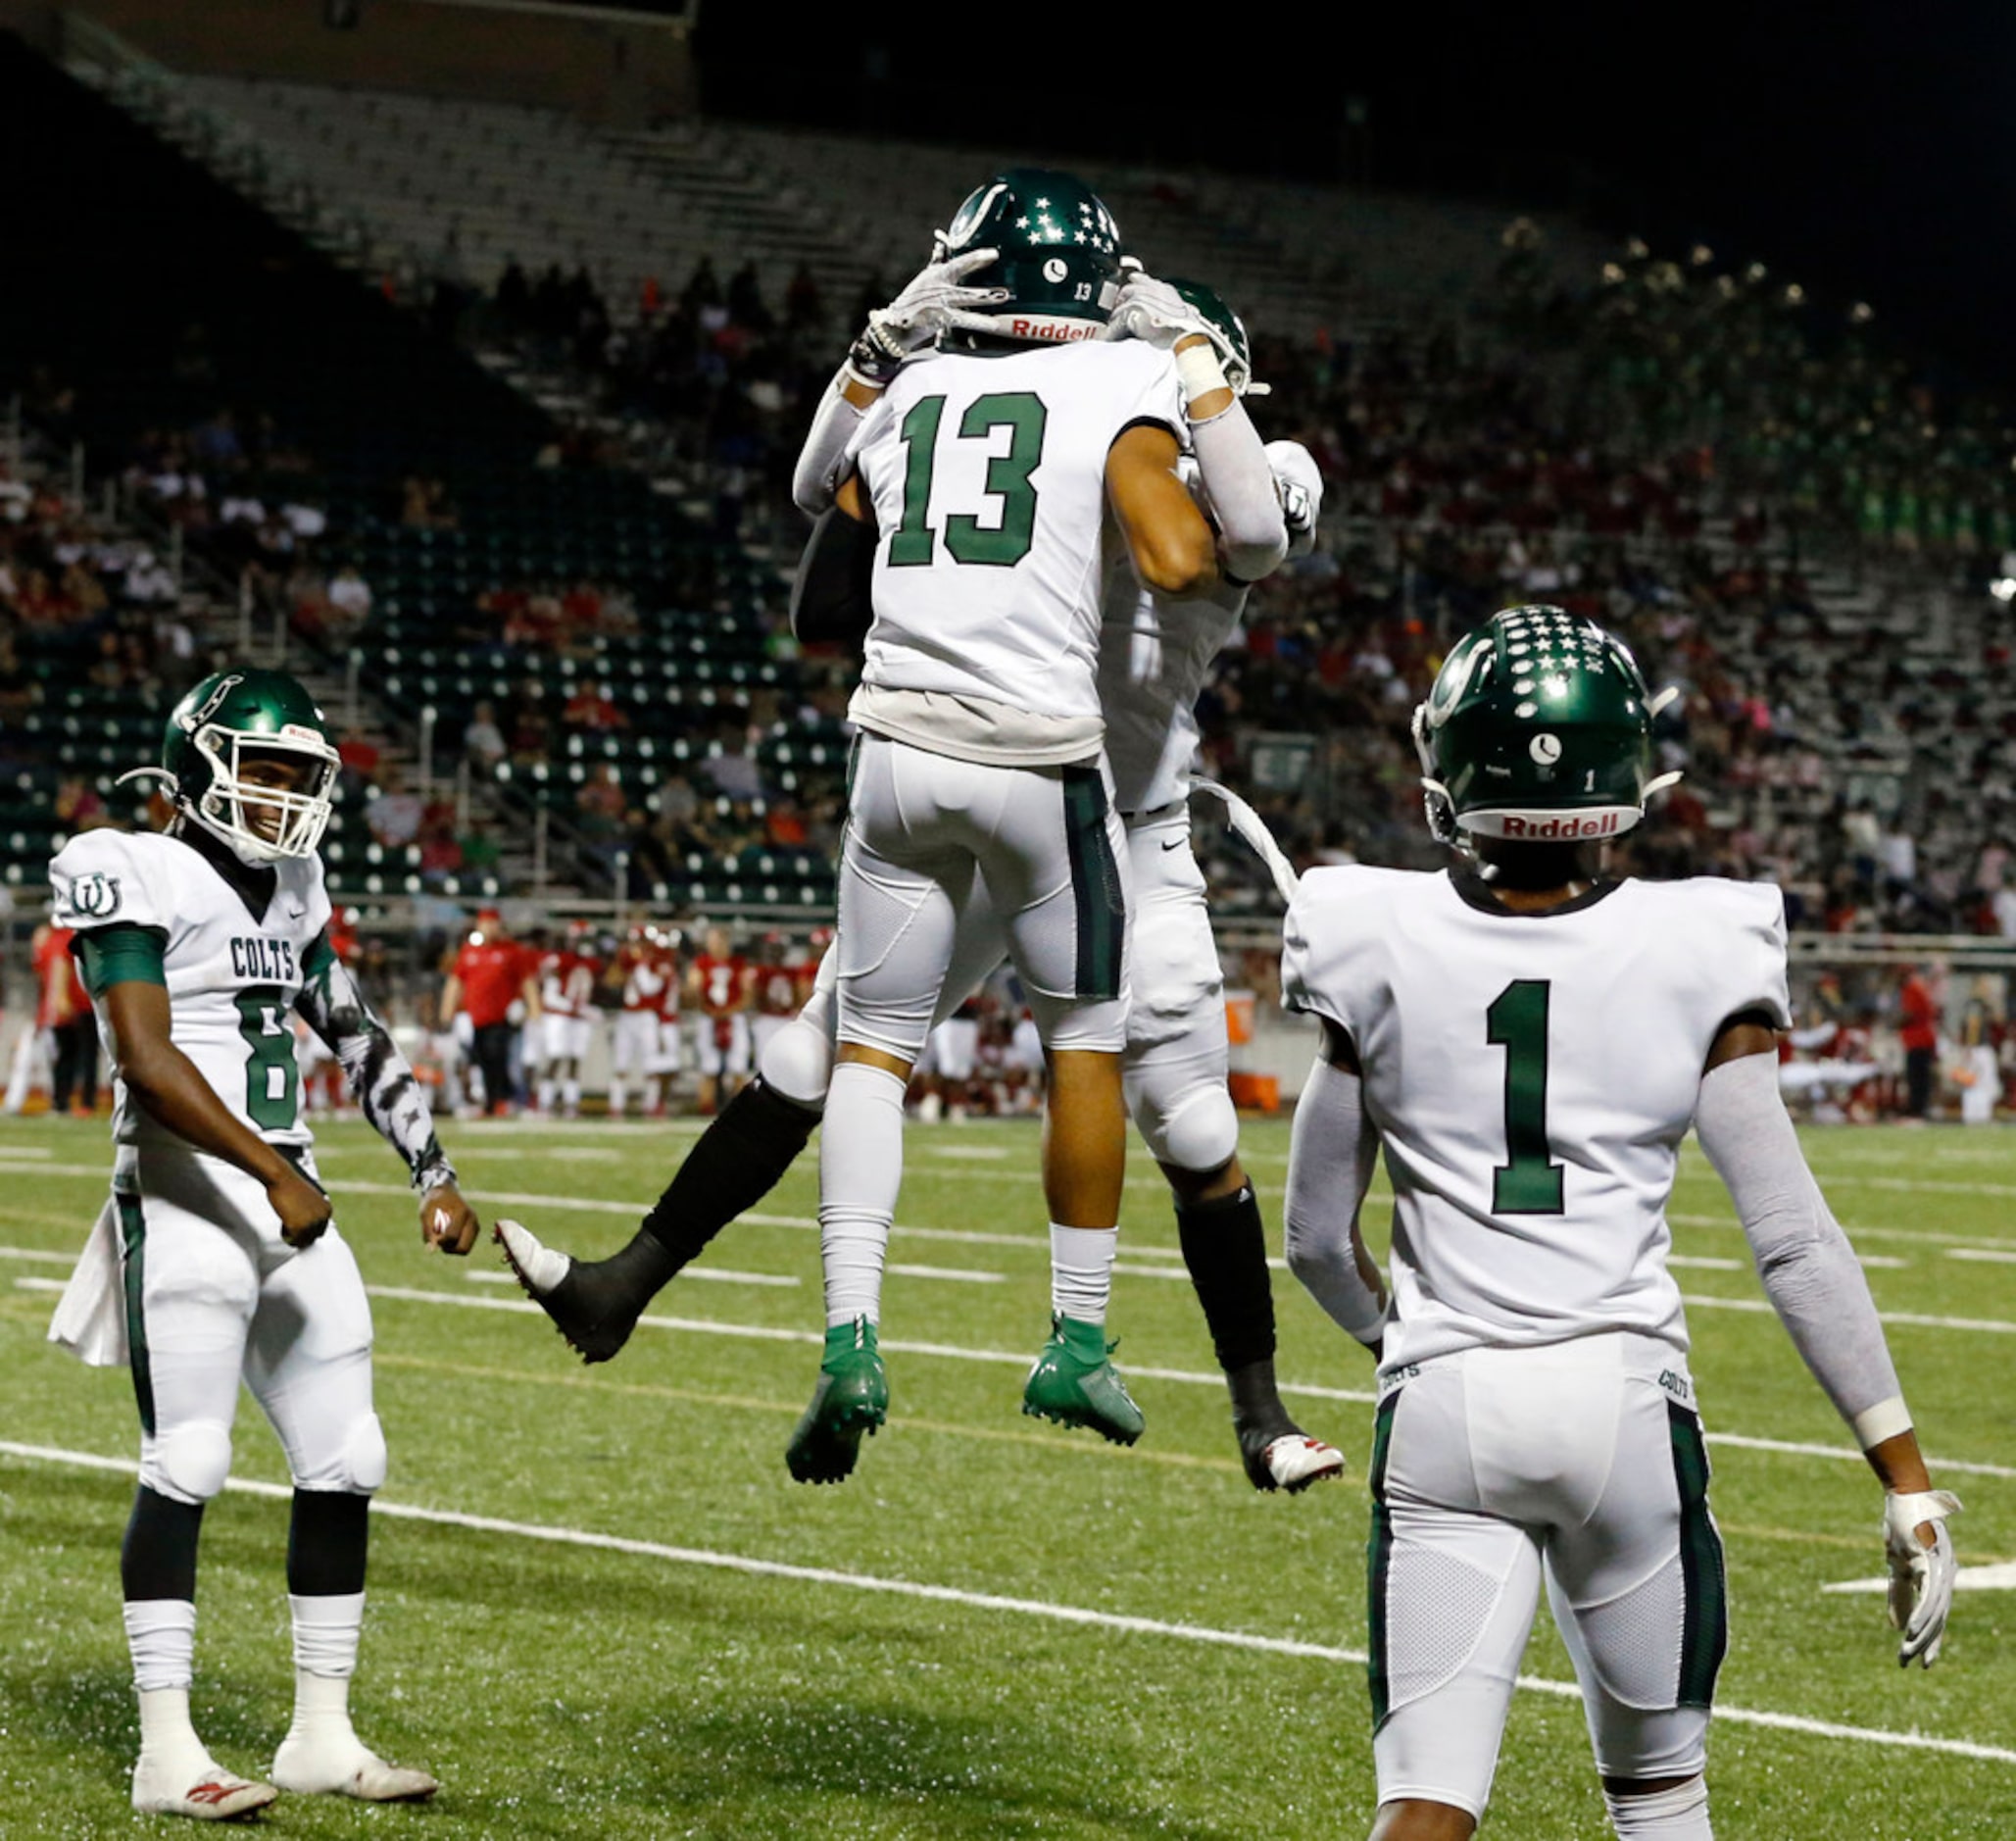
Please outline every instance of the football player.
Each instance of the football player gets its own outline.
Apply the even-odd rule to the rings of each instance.
[[[655,926],[637,922],[605,972],[606,987],[617,995],[620,1006],[613,1032],[608,1105],[610,1118],[623,1118],[626,1108],[625,1074],[639,1077],[646,1117],[663,1116],[666,1085],[679,1067],[678,994],[679,970],[669,939]]]
[[[433,1795],[431,1775],[387,1765],[359,1741],[346,1707],[363,1618],[369,1500],[385,1476],[386,1445],[372,1406],[371,1328],[364,1285],[316,1173],[288,1014],[297,1010],[339,1058],[361,1109],[410,1169],[425,1244],[466,1254],[477,1231],[412,1071],[328,943],[330,908],[317,848],[329,819],[339,763],[320,714],[299,682],[275,671],[214,673],[188,692],[168,720],[159,770],[176,816],[166,833],[130,835],[102,829],[74,837],[50,866],[51,886],[112,1050],[117,1079],[113,1190],[50,1331],[87,1360],[129,1364],[141,1421],[140,1479],[121,1557],[125,1621],[139,1701],[141,1745],[130,1793],[135,1810],[217,1819],[248,1814],[286,1790],[395,1802]],[[241,1379],[279,1434],[295,1485],[286,1563],[296,1671],[295,1714],[265,1783],[218,1766],[189,1719],[198,1538],[206,1503],[225,1484]]]
[[[1222,982],[1188,827],[1187,806],[1198,734],[1193,709],[1210,661],[1238,621],[1248,588],[1234,567],[1264,574],[1281,552],[1250,543],[1199,593],[1183,598],[1145,591],[1123,564],[1106,598],[1098,689],[1136,889],[1134,925],[1147,950],[1135,959],[1124,1061],[1127,1108],[1166,1172],[1177,1201],[1180,1241],[1231,1389],[1242,1459],[1255,1488],[1297,1490],[1342,1469],[1342,1454],[1302,1432],[1283,1407],[1273,1371],[1274,1322],[1262,1220],[1237,1156],[1237,1119],[1228,1097]],[[689,1259],[726,1219],[713,1212],[731,1191],[752,1206],[805,1141],[830,1066],[832,964],[825,965],[817,996],[756,1083],[763,1110],[733,1120],[735,1149],[702,1140],[646,1228]],[[589,1361],[614,1355],[651,1295],[640,1275],[665,1269],[646,1248],[587,1267],[554,1257],[515,1223],[500,1223],[499,1234],[545,1282],[530,1288]],[[1206,340],[1235,398],[1252,383],[1245,326],[1209,288],[1134,276],[1120,293],[1114,319],[1125,332],[1167,327]],[[1322,480],[1307,453],[1284,441],[1264,450],[1286,545],[1304,553],[1313,543]],[[963,913],[953,967],[938,1008],[941,1016],[1001,960],[1002,931],[983,908]],[[1186,459],[1184,478],[1207,505],[1236,498],[1241,475],[1215,452],[1209,474]]]
[[[580,1070],[592,1045],[594,993],[601,967],[592,954],[592,929],[585,920],[569,920],[563,943],[539,956],[537,963],[540,1001],[537,1026],[541,1045],[536,1104],[541,1115],[553,1117],[557,1103],[568,1119],[579,1116]]]
[[[1329,1314],[1380,1360],[1371,1468],[1370,1640],[1380,1841],[1462,1841],[1479,1821],[1543,1577],[1580,1681],[1604,1798],[1619,1837],[1708,1841],[1704,1742],[1726,1633],[1724,1567],[1665,1213],[1689,1126],[1729,1188],[1771,1304],[1880,1479],[1900,1663],[1937,1659],[1953,1589],[1952,1494],[1933,1489],[1861,1268],[1809,1173],[1777,1089],[1776,1032],[1790,1026],[1783,899],[1775,887],[1706,877],[1659,884],[1606,877],[1599,846],[1637,824],[1652,790],[1649,720],[1657,709],[1627,647],[1591,621],[1532,605],[1503,612],[1452,648],[1414,722],[1431,827],[1462,856],[1443,873],[1334,867],[1306,874],[1285,924],[1284,995],[1321,1022],[1321,1047],[1295,1118],[1287,1214],[1289,1263]],[[1390,1299],[1358,1235],[1356,1215],[1381,1146],[1395,1193]]]

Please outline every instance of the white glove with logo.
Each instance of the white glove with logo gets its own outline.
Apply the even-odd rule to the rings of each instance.
[[[1171,349],[1181,338],[1197,333],[1215,343],[1217,333],[1202,314],[1173,288],[1142,272],[1130,273],[1116,298],[1108,321],[1106,338],[1134,337],[1163,349]]]
[[[1890,1572],[1889,1614],[1892,1626],[1902,1632],[1898,1661],[1905,1667],[1916,1658],[1925,1668],[1937,1662],[1955,1587],[1957,1565],[1944,1518],[1960,1510],[1960,1501],[1950,1491],[1933,1491],[1886,1495],[1884,1534]],[[1930,1522],[1936,1543],[1928,1549],[1919,1541],[1916,1528]]]
[[[866,383],[884,387],[910,356],[933,343],[945,328],[956,323],[961,311],[1007,300],[1006,288],[965,286],[963,277],[997,259],[997,249],[968,250],[951,258],[926,264],[888,306],[869,313],[867,325],[849,352],[849,363]]]
[[[1324,481],[1312,456],[1299,442],[1279,440],[1267,443],[1264,451],[1271,469],[1289,541],[1288,556],[1292,559],[1308,555],[1312,551],[1322,503]]]

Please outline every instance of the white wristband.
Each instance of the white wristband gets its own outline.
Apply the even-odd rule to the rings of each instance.
[[[1212,392],[1230,388],[1217,353],[1209,340],[1201,338],[1199,343],[1177,350],[1174,355],[1175,366],[1183,392],[1187,414],[1190,406]]]
[[[1860,1446],[1865,1452],[1912,1427],[1912,1418],[1902,1395],[1894,1395],[1853,1416],[1852,1428]]]

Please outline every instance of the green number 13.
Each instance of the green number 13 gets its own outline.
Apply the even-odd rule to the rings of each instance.
[[[1493,1214],[1563,1214],[1563,1168],[1552,1160],[1547,1131],[1549,980],[1516,980],[1506,986],[1486,1012],[1489,1044],[1505,1049],[1504,1131],[1508,1162],[1494,1169]]]
[[[1042,399],[1031,392],[1005,392],[981,396],[966,409],[959,423],[959,439],[984,439],[998,426],[1011,429],[1008,450],[988,460],[985,480],[986,495],[1001,501],[1000,522],[986,525],[972,513],[952,514],[945,519],[945,547],[956,564],[1010,568],[1021,561],[1032,548],[1038,494],[1031,477],[1041,458],[1048,414]],[[902,519],[890,541],[890,567],[926,567],[933,561],[936,535],[928,519],[937,441],[947,398],[939,395],[922,398],[907,413],[899,431],[906,450]]]

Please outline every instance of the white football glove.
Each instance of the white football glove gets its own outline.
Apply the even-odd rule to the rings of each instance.
[[[1949,1491],[1936,1490],[1912,1493],[1892,1492],[1886,1496],[1884,1533],[1890,1572],[1889,1615],[1892,1625],[1903,1633],[1898,1656],[1900,1667],[1917,1659],[1925,1668],[1937,1662],[1955,1585],[1958,1565],[1943,1521],[1961,1508],[1959,1500]],[[1915,1530],[1922,1523],[1932,1523],[1936,1539],[1931,1549],[1922,1545]]]
[[[1323,486],[1321,474],[1307,449],[1290,439],[1267,442],[1264,452],[1273,474],[1289,541],[1288,555],[1291,560],[1308,555],[1314,547],[1316,527],[1321,509]]]
[[[935,342],[940,333],[958,322],[961,311],[1007,300],[1007,288],[966,286],[963,277],[997,259],[997,249],[968,250],[951,258],[926,264],[888,306],[870,312],[866,327],[850,352],[850,362],[868,383],[885,384],[911,355]]]
[[[1163,349],[1171,349],[1181,338],[1198,333],[1216,344],[1217,332],[1199,311],[1168,285],[1140,271],[1129,274],[1117,295],[1107,323],[1106,338],[1134,337]]]

